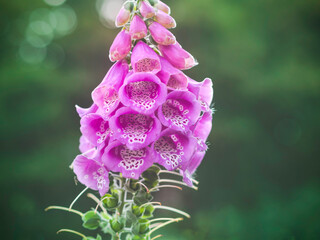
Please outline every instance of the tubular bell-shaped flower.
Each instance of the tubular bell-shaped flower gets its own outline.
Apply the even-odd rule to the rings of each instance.
[[[124,25],[129,21],[131,12],[129,11],[131,10],[127,9],[124,5],[120,10],[116,18],[116,19],[115,23],[116,27],[120,27]]]
[[[133,49],[131,59],[132,69],[133,67],[134,72],[150,72],[154,74],[155,74],[161,70],[161,67],[159,57],[156,52],[152,49],[145,43],[143,41],[139,41]]]
[[[92,113],[87,115],[86,115],[81,119],[80,123],[81,125],[80,130],[83,135],[89,142],[95,146],[97,146],[103,143],[109,138],[112,133],[109,127],[109,123],[102,118],[99,114]]]
[[[147,146],[158,138],[161,130],[161,124],[157,118],[153,115],[144,115],[133,110],[127,107],[119,108],[116,113],[110,120],[110,127],[114,133],[114,138],[118,140],[123,144],[126,144],[127,147],[132,150],[139,149]]]
[[[192,186],[193,186],[192,180],[192,176],[201,163],[205,155],[205,151],[200,151],[197,149],[194,153],[191,158],[188,162],[180,171],[181,172],[183,176],[183,180],[187,185]]]
[[[168,89],[173,90],[187,90],[188,82],[188,77],[181,71],[172,66],[165,58],[161,57],[160,58],[161,66],[161,70],[157,75],[163,83],[167,85]]]
[[[190,53],[183,49],[179,43],[175,43],[175,44],[164,46],[166,45],[159,45],[159,49],[164,57],[175,67],[181,70],[184,70],[189,69],[193,67],[198,64],[194,58]]]
[[[148,30],[146,25],[144,21],[137,15],[135,15],[132,20],[130,27],[129,33],[130,33],[132,39],[137,40],[144,38],[147,36]]]
[[[103,153],[102,159],[103,163],[112,171],[117,172],[121,172],[124,178],[128,178],[139,179],[140,175],[153,164],[153,160],[152,153],[149,147],[145,147],[137,150],[130,150],[127,146],[116,140],[116,141],[111,142],[105,150],[104,155]]]
[[[128,73],[129,67],[126,61],[122,60],[114,64],[105,77],[96,89],[92,93],[92,98],[94,102],[99,108],[104,118],[107,118],[118,106],[120,102],[118,93],[119,89]]]
[[[163,105],[159,107],[158,112],[158,116],[163,125],[179,131],[188,131],[190,127],[195,124],[200,115],[200,105],[193,94],[187,91],[174,91],[169,93],[166,101]]]
[[[153,147],[152,145],[155,156],[155,161],[166,168],[168,170],[174,170],[181,166],[185,165],[189,160],[193,153],[196,146],[196,141],[191,135],[187,135],[181,132],[170,129],[165,129],[161,134],[158,140],[154,142]]]
[[[83,184],[92,189],[99,191],[100,195],[102,196],[108,192],[109,188],[109,182],[108,169],[99,160],[104,149],[101,148],[96,150],[94,154],[86,156],[85,154],[79,155],[76,157],[72,164],[73,171],[76,175],[78,180]]]
[[[162,25],[156,22],[154,22],[149,26],[149,30],[150,32],[152,37],[155,41],[156,42],[161,45],[169,45],[174,44],[176,43],[176,39],[174,35]]]
[[[155,10],[150,4],[148,1],[149,0],[143,0],[142,2],[141,0],[140,12],[143,17],[147,19],[150,18],[154,17],[155,15]]]
[[[112,62],[120,60],[126,57],[129,53],[131,49],[131,36],[125,29],[120,31],[114,40],[110,48],[109,55],[109,57]]]
[[[160,10],[158,10],[155,17],[155,21],[159,23],[166,28],[171,29],[169,28],[174,28],[176,27],[176,23],[175,19],[168,14]]]
[[[212,127],[212,111],[206,111],[208,112],[204,112],[197,122],[194,127],[193,132],[194,137],[198,139],[199,148],[203,151],[208,149],[205,143],[211,131]]]
[[[161,104],[165,102],[167,94],[167,90],[166,87],[160,80],[157,76],[150,73],[134,73],[125,79],[123,86],[119,89],[119,94],[121,102],[126,106],[130,107],[136,111],[142,113],[146,114],[150,114],[154,112]]]
[[[202,82],[198,82],[189,78],[188,80],[189,82],[188,87],[189,91],[190,91],[195,94],[201,105],[203,111],[208,111],[210,110],[210,106],[212,102],[213,98],[213,94],[214,94],[212,86],[212,80],[209,78],[204,79]]]
[[[82,135],[79,140],[79,149],[82,154],[87,153],[93,152],[91,153],[93,153],[95,149],[95,145],[90,142],[87,138]]]

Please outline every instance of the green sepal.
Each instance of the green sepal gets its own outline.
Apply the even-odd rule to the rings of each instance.
[[[115,217],[109,221],[111,227],[113,231],[117,233],[118,232],[119,232],[124,228],[125,224],[125,218],[116,216],[117,217]]]
[[[125,217],[126,215],[126,222],[127,226],[130,226],[134,224],[138,221],[138,217],[133,213],[134,212],[129,210],[127,211]]]
[[[87,211],[82,217],[83,225],[81,225],[85,228],[92,230],[94,230],[98,228],[100,223],[101,219],[99,215],[93,211]]]
[[[146,192],[147,191],[141,190],[137,192],[134,197],[133,200],[136,205],[141,206],[143,204],[150,202],[153,198],[151,194]]]
[[[149,188],[153,188],[156,187],[159,183],[159,175],[158,175],[161,169],[158,166],[154,165],[142,173],[142,176],[144,179],[143,183]]]
[[[126,1],[123,5],[125,9],[131,12],[133,11],[134,7],[134,2],[132,1]]]
[[[153,205],[151,204],[150,204],[146,206],[145,205],[144,210],[142,218],[149,218],[153,217],[153,213],[155,209]]]
[[[117,193],[112,193],[114,194],[106,194],[102,197],[103,201],[102,199],[103,204],[106,209],[111,210],[115,209],[121,205],[121,202],[119,201],[119,197]]]
[[[82,239],[85,240],[102,240],[101,236],[98,234],[96,238],[94,237],[88,236],[85,238]]]
[[[126,189],[127,190],[132,193],[134,193],[138,191],[139,189],[140,191],[140,184],[138,184],[139,180],[130,179],[130,182],[129,180],[128,184],[125,185]]]
[[[140,217],[141,217],[144,211],[144,209],[139,207],[140,206],[134,205],[132,207],[132,212],[135,216]]]
[[[149,232],[150,228],[149,229],[150,225],[150,224],[148,220],[146,219],[139,219],[137,223],[132,227],[132,233],[134,233],[134,234],[139,236],[144,235]]]
[[[149,0],[150,4],[153,6],[158,3],[158,0]]]

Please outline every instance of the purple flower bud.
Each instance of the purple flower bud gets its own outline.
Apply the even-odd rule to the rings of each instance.
[[[136,14],[133,18],[133,20],[131,21],[129,33],[130,33],[132,39],[137,40],[144,38],[147,36],[148,30],[146,25],[144,21],[137,15]]]
[[[160,24],[166,28],[175,28],[176,26],[176,22],[173,17],[172,17],[166,13],[160,10],[158,10],[155,17],[156,22],[160,23]]]
[[[167,85],[168,89],[173,90],[187,90],[188,82],[188,77],[181,71],[172,66],[165,58],[161,57],[160,58],[161,66],[161,70],[157,75],[163,83]]]
[[[130,51],[131,49],[131,37],[129,33],[125,30],[121,30],[123,31],[120,31],[114,40],[110,48],[109,57],[112,62],[120,60],[126,57]]]
[[[122,60],[114,64],[97,88],[92,92],[92,98],[94,102],[99,108],[104,118],[107,118],[118,106],[120,102],[119,98],[118,91],[128,73],[129,67],[126,61]]]
[[[151,18],[155,16],[155,10],[150,4],[148,1],[142,1],[141,4],[140,8],[140,12],[143,17],[149,19],[147,18]]]
[[[98,190],[101,196],[105,195],[108,192],[109,188],[109,184],[108,171],[102,163],[96,160],[96,155],[90,158],[86,156],[82,155],[78,155],[75,159],[72,165],[73,166],[73,170],[77,177],[77,178],[81,183],[94,190]],[[100,158],[100,153],[95,153],[98,154]],[[100,149],[96,151],[101,151],[101,149]]]
[[[150,48],[147,44],[142,41],[139,41],[133,49],[131,59],[132,69],[133,67],[134,72],[151,72],[155,74],[161,70],[161,67],[159,58],[158,54],[154,52],[154,50]]]
[[[155,3],[155,7],[159,10],[160,10],[168,14],[172,13],[171,12],[170,7],[161,1],[160,0]]]
[[[166,168],[168,170],[174,170],[183,165],[187,163],[192,155],[196,146],[196,142],[194,138],[181,132],[176,131],[171,129],[165,129],[161,134],[158,140],[152,146],[154,151],[155,157],[155,161]]]
[[[110,136],[112,134],[107,121],[106,121],[98,114],[93,113],[91,114],[86,115],[80,120],[81,125],[80,130],[83,135],[89,142],[95,146],[97,146],[105,142]]]
[[[189,78],[188,80],[189,82],[188,87],[189,91],[190,91],[195,94],[199,101],[201,105],[203,111],[208,111],[210,110],[210,106],[212,102],[213,98],[213,94],[214,94],[212,85],[212,80],[209,78],[204,79],[202,82],[198,82]]]
[[[163,105],[159,107],[158,112],[158,117],[162,124],[170,128],[180,131],[188,131],[190,127],[195,124],[200,115],[200,109],[201,107],[199,103],[196,99],[195,95],[187,91],[174,91],[169,93],[166,101]]]
[[[122,144],[121,142],[116,140],[110,143],[106,149],[102,157],[102,161],[111,171],[118,172],[122,173],[123,177],[128,178],[139,179],[140,175],[147,169],[152,166],[153,162],[153,158],[150,151],[149,146],[138,150],[130,150],[127,146]]]
[[[167,94],[167,89],[165,85],[161,82],[159,78],[151,73],[135,73],[125,79],[123,86],[119,89],[119,96],[122,103],[126,106],[130,107],[134,110],[141,113],[146,114],[150,114],[154,112],[158,107],[160,105],[165,102]]]
[[[131,12],[129,11],[131,10],[127,9],[123,6],[120,10],[116,18],[116,19],[115,23],[116,27],[120,27],[124,25],[129,21]]]
[[[174,35],[168,30],[160,24],[156,22],[154,22],[149,26],[149,30],[150,32],[152,37],[155,41],[156,42],[161,45],[169,45],[174,44],[176,43],[176,39]]]
[[[164,57],[175,67],[181,70],[184,70],[189,69],[193,67],[198,64],[194,58],[190,53],[183,49],[179,43],[174,44],[166,46],[164,45],[159,45],[159,49]]]
[[[76,110],[80,118],[81,118],[86,115],[91,113],[95,113],[98,109],[98,106],[97,105],[93,103],[89,108],[82,108],[77,105],[75,106],[76,108]]]

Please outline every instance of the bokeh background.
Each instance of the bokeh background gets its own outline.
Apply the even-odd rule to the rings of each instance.
[[[185,73],[199,81],[209,76],[214,82],[216,111],[213,131],[210,137],[210,149],[196,174],[201,186],[198,192],[187,189],[181,193],[175,190],[164,190],[157,197],[166,204],[178,207],[192,214],[193,218],[169,227],[162,231],[166,240],[285,240],[320,239],[320,183],[319,173],[320,67],[320,32],[320,2],[316,0],[166,0],[179,26],[173,31],[182,45],[195,56],[200,63],[197,67]],[[58,229],[69,228],[86,233],[81,227],[81,220],[76,216],[63,212],[44,212],[44,208],[49,205],[68,206],[84,186],[75,186],[73,173],[68,167],[78,152],[79,120],[74,107],[75,103],[87,108],[91,103],[90,93],[101,80],[111,65],[108,59],[108,50],[118,30],[113,28],[112,19],[120,7],[121,0],[17,0],[0,2],[0,34],[0,118],[1,144],[0,177],[1,239],[28,240],[78,239],[68,234],[55,235]],[[74,207],[84,211],[94,204],[84,196]]]

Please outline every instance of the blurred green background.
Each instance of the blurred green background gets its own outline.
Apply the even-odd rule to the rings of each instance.
[[[320,70],[319,66],[320,40],[320,2],[316,0],[173,0],[167,1],[179,26],[173,31],[180,43],[197,58],[200,64],[186,73],[198,81],[211,76],[214,82],[216,112],[213,131],[210,137],[210,149],[196,174],[201,186],[198,192],[187,189],[181,193],[175,190],[164,190],[156,197],[165,204],[178,207],[192,214],[193,218],[163,230],[164,239],[175,240],[279,240],[320,239],[320,185],[319,170]],[[0,173],[1,239],[28,240],[78,239],[70,234],[55,235],[58,229],[69,228],[85,233],[77,216],[63,212],[44,212],[44,208],[49,205],[68,206],[83,187],[74,183],[74,175],[68,167],[78,152],[79,120],[74,107],[75,103],[87,108],[91,103],[90,93],[101,80],[111,65],[108,59],[108,50],[113,39],[119,30],[110,28],[113,16],[119,8],[120,0],[16,0],[1,2],[0,19],[0,77],[0,114],[1,150]],[[83,196],[74,207],[84,211],[94,204]]]

